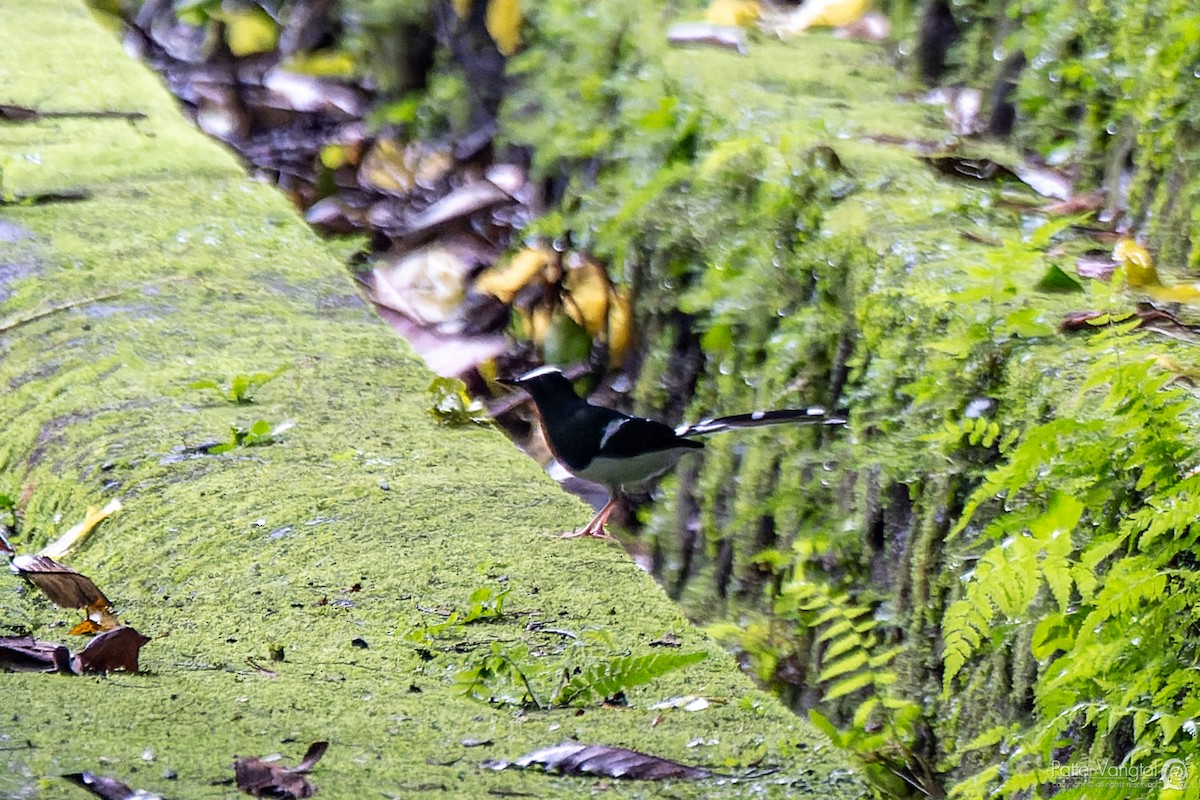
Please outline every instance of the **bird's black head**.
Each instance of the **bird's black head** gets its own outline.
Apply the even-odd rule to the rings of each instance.
[[[516,378],[502,381],[504,383],[521,388],[527,391],[539,409],[544,412],[548,409],[580,402],[571,382],[558,367],[543,366]]]

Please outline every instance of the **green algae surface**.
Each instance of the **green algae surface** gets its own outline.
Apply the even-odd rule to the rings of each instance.
[[[484,796],[490,791],[568,797],[599,792],[618,797],[863,796],[864,784],[827,740],[749,684],[730,657],[697,631],[618,547],[554,537],[587,514],[493,429],[437,427],[428,414],[428,372],[363,304],[339,266],[275,190],[247,179],[231,156],[187,126],[162,87],[72,0],[0,0],[0,101],[60,112],[110,110],[144,113],[142,120],[55,117],[0,127],[4,196],[15,199],[71,190],[89,195],[83,202],[5,206],[0,216],[0,493],[22,500],[18,548],[31,553],[115,495],[125,504],[66,560],[111,597],[122,621],[150,636],[137,674],[76,677],[29,673],[5,674],[0,740],[0,796],[77,798],[82,792],[55,777],[88,769],[170,797],[234,796],[232,758],[280,753],[293,764],[312,740],[332,742],[312,778],[326,797]],[[565,632],[589,641],[585,659],[650,653],[668,634],[709,659],[627,692],[628,706],[519,711],[474,701],[452,691],[454,674],[494,646],[522,645],[536,659],[555,659],[564,647]],[[485,758],[507,759],[568,738],[629,747],[735,774],[754,762],[783,769],[751,782],[621,783],[479,768]],[[0,581],[1,631],[83,647],[65,633],[79,613],[56,608],[14,576]],[[509,590],[501,616],[422,638],[480,587]],[[274,371],[291,367],[242,406],[188,387],[195,381]],[[261,420],[288,427],[272,443],[208,455],[199,447]],[[652,710],[655,701],[687,693],[722,699],[705,711]]]

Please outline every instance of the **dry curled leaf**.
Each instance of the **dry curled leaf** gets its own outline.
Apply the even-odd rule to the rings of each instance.
[[[31,637],[0,637],[0,668],[7,671],[72,672],[71,654],[64,645],[36,640]]]
[[[568,741],[526,754],[511,762],[497,761],[484,761],[482,766],[496,770],[513,767],[525,769],[536,764],[547,771],[576,776],[598,776],[637,780],[654,780],[677,779],[695,780],[711,777],[715,774],[706,768],[686,765],[624,748]]]
[[[94,637],[78,655],[80,667],[78,672],[110,672],[121,668],[131,672],[138,672],[138,657],[140,650],[150,639],[129,626],[121,626]]]
[[[693,695],[684,695],[663,700],[651,706],[651,710],[680,709],[690,712],[705,710],[714,704],[723,704],[727,702],[724,698]]]
[[[1024,183],[1040,195],[1064,202],[1073,197],[1073,185],[1071,180],[1061,172],[1045,165],[1032,161],[1027,160],[1014,164],[1011,168],[1013,173]]]
[[[430,236],[448,226],[464,222],[473,214],[492,209],[497,206],[514,202],[513,198],[506,192],[487,180],[480,180],[458,187],[409,220],[405,236],[416,238]]]
[[[108,800],[162,800],[161,796],[141,790],[135,790],[115,778],[97,775],[89,771],[63,775],[61,777],[85,789],[95,796]]]
[[[43,555],[32,556],[19,555],[12,558],[10,564],[11,571],[25,579],[44,593],[54,604],[64,608],[78,608],[109,607],[111,603],[89,578]]]
[[[436,245],[416,250],[394,258],[386,257],[380,260],[372,272],[370,282],[372,303],[395,310],[421,326],[450,325],[454,328],[462,328],[460,305],[464,299],[465,283],[471,265],[451,248]]]
[[[238,789],[255,797],[290,798],[309,798],[317,791],[315,787],[301,775],[311,770],[324,754],[328,746],[328,741],[319,741],[310,745],[301,763],[291,768],[276,764],[268,763],[254,757],[240,758],[235,760],[234,767],[236,782]]]
[[[678,23],[671,26],[667,32],[668,43],[674,47],[705,45],[732,50],[742,55],[748,52],[744,33],[737,27],[718,25],[707,23]]]

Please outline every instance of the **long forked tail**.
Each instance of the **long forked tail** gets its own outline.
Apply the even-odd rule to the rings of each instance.
[[[786,409],[755,412],[715,418],[708,418],[689,425],[680,425],[675,431],[678,436],[685,437],[704,435],[730,430],[780,424],[844,425],[847,420],[843,417],[829,415],[823,407],[811,407],[806,409]]]

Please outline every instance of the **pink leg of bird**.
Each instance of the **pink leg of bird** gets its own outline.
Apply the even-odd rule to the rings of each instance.
[[[604,526],[616,507],[618,498],[614,494],[589,523],[580,529],[562,534],[562,538],[570,538],[591,537],[606,540],[613,540],[615,539],[604,530]]]

